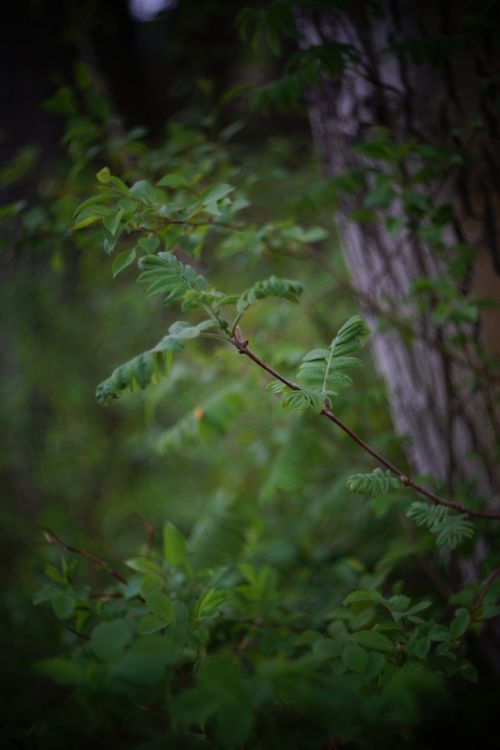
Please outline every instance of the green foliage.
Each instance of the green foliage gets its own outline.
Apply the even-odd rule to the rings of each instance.
[[[447,555],[433,549],[427,529],[451,549],[472,536],[472,524],[464,515],[426,503],[413,503],[408,513],[418,528],[400,524],[399,512],[411,493],[402,480],[380,469],[352,475],[361,453],[318,415],[331,408],[399,465],[406,465],[390,424],[385,396],[368,359],[353,387],[347,371],[360,365],[357,354],[368,331],[357,311],[359,300],[334,287],[325,269],[346,280],[329,219],[334,199],[344,192],[362,202],[352,220],[380,222],[391,234],[412,230],[441,252],[451,210],[430,198],[430,188],[451,169],[465,165],[463,154],[416,141],[400,142],[387,129],[375,129],[357,149],[365,166],[324,180],[302,144],[274,137],[266,148],[228,145],[239,123],[219,129],[214,117],[170,125],[165,141],[146,146],[141,130],[125,131],[120,139],[105,136],[117,126],[106,101],[81,113],[82,95],[65,86],[48,105],[68,118],[64,140],[69,156],[65,177],[42,188],[39,206],[18,202],[1,210],[14,259],[2,311],[12,324],[6,347],[8,362],[2,402],[9,442],[1,464],[24,509],[4,513],[5,527],[17,522],[23,540],[27,523],[55,527],[69,545],[63,552],[36,548],[36,567],[44,558],[46,579],[34,596],[34,614],[9,591],[3,592],[10,633],[25,629],[37,661],[32,679],[51,700],[48,679],[55,683],[45,746],[74,744],[76,726],[86,745],[226,748],[417,747],[465,706],[483,704],[482,673],[470,660],[482,621],[498,615],[498,586],[472,583],[459,592]],[[300,104],[305,89],[360,63],[351,45],[320,44],[294,54],[281,77],[255,94],[262,106]],[[440,324],[474,323],[484,302],[460,296],[454,284],[466,278],[474,250],[458,244],[449,249],[451,273],[417,281],[407,296],[408,307]],[[258,45],[264,42],[277,54],[292,33],[292,3],[278,2],[240,14],[242,30]],[[128,391],[145,390],[144,396],[126,399],[113,411],[94,408],[91,392],[100,376],[152,338],[160,343],[119,367],[97,389],[97,401],[108,405]],[[275,372],[296,373],[297,386],[276,379],[270,386],[289,414],[262,387],[269,375],[252,367],[247,351],[256,352]],[[34,165],[34,153],[23,152],[2,172],[4,184],[16,183]],[[25,541],[5,549],[33,588]],[[149,301],[128,281],[137,260]],[[194,313],[194,321],[176,321],[172,308]],[[294,309],[269,298],[298,302],[304,296],[304,308]],[[472,342],[455,337],[449,346],[464,350]],[[488,573],[499,563],[493,550],[484,566]],[[339,329],[328,347],[310,349]],[[466,503],[476,488],[458,487]],[[403,327],[416,320],[400,311]],[[322,258],[321,271],[306,261]],[[62,722],[61,739],[50,728]],[[90,88],[81,69],[79,85]]]
[[[436,542],[438,546],[442,546],[446,545],[453,549],[455,549],[461,541],[472,537],[474,533],[474,527],[465,514],[450,513],[449,509],[445,507],[423,502],[413,502],[407,513],[409,517],[414,519],[418,526],[426,526],[433,533],[437,534]]]
[[[368,474],[356,474],[349,477],[347,482],[349,489],[353,492],[363,495],[368,495],[375,497],[384,494],[393,489],[397,489],[401,487],[401,481],[390,472],[377,468]]]
[[[262,299],[269,297],[277,297],[284,298],[297,304],[302,293],[303,288],[300,282],[283,279],[272,276],[270,278],[256,283],[253,287],[240,295],[236,303],[236,307],[239,313],[242,313]]]
[[[138,278],[138,282],[150,285],[146,295],[151,296],[168,293],[164,300],[165,306],[171,306],[185,299],[186,291],[203,291],[206,286],[206,281],[202,276],[195,273],[191,266],[185,265],[171,253],[160,253],[154,256],[148,255],[139,260],[142,272]]]
[[[185,340],[195,338],[199,336],[208,329],[213,328],[214,323],[211,319],[193,326],[183,321],[178,321],[169,327],[169,332],[154,348],[135,357],[131,360],[115,369],[110,377],[97,387],[96,398],[102,404],[108,404],[113,400],[118,398],[124,391],[128,390],[132,392],[138,388],[144,389],[153,383],[158,383],[168,370],[173,352],[183,351]]]
[[[361,345],[362,339],[369,331],[360,316],[352,316],[340,329],[336,336],[332,341],[328,350],[322,349],[315,349],[306,354],[299,368],[298,375],[299,381],[309,388],[320,392],[326,400],[336,395],[335,387],[352,385],[352,379],[343,371],[360,365],[360,361],[351,354],[358,351]]]

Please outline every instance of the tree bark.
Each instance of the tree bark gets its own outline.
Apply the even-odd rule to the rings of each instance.
[[[355,50],[359,61],[347,64],[336,80],[323,74],[320,85],[307,93],[312,132],[329,176],[368,166],[380,170],[380,163],[356,153],[355,146],[370,137],[375,125],[388,128],[397,144],[413,140],[436,147],[464,150],[470,157],[433,184],[436,203],[449,203],[452,209],[443,247],[439,251],[411,227],[392,235],[382,221],[353,221],[350,212],[363,206],[363,195],[343,196],[336,214],[348,268],[362,300],[373,298],[380,305],[411,319],[418,336],[406,342],[395,327],[373,332],[373,350],[376,363],[387,383],[395,428],[407,438],[408,457],[417,473],[432,475],[447,483],[448,491],[454,493],[458,482],[466,481],[473,492],[494,499],[500,488],[500,469],[496,456],[500,438],[498,392],[493,378],[478,375],[477,342],[491,355],[500,353],[499,311],[482,312],[478,322],[467,324],[435,323],[436,299],[420,314],[410,293],[415,280],[446,276],[453,244],[469,244],[477,251],[459,293],[500,298],[500,247],[498,229],[500,218],[500,163],[495,141],[500,131],[498,92],[493,90],[494,76],[498,75],[500,58],[490,18],[480,25],[482,4],[448,0],[382,0],[377,4],[353,0],[336,8],[318,11],[296,6],[294,12],[302,49],[333,42],[348,45]],[[418,65],[399,44],[418,39],[437,51],[437,60],[422,59]],[[463,331],[474,344],[464,345],[458,359],[451,338]],[[396,219],[402,207],[395,202],[391,210]],[[368,305],[366,313],[374,326],[376,317]],[[476,14],[474,26],[468,20],[467,9]],[[447,53],[439,57],[440,45]]]

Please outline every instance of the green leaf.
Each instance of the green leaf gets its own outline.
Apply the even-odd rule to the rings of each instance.
[[[136,249],[134,248],[130,250],[125,250],[117,255],[113,262],[112,267],[113,279],[123,270],[133,263],[136,257]]]
[[[316,414],[320,414],[324,406],[325,398],[323,393],[304,388],[294,390],[290,388],[285,384],[279,381],[274,381],[268,386],[273,392],[281,395],[281,403],[283,408],[301,413],[307,410],[311,410]]]
[[[130,187],[130,195],[141,202],[146,204],[155,205],[160,205],[165,202],[165,197],[162,192],[154,187],[147,181],[143,179],[136,182]]]
[[[168,596],[160,591],[152,589],[144,593],[145,603],[151,614],[162,620],[166,624],[171,624],[175,622],[176,618],[176,612],[174,604]]]
[[[56,657],[38,660],[35,665],[38,672],[44,675],[51,677],[57,682],[64,684],[77,685],[85,681],[85,678],[79,666],[70,660]]]
[[[38,606],[39,604],[44,603],[51,600],[60,593],[61,589],[57,586],[51,583],[47,583],[38,591],[33,595],[32,602],[34,606]]]
[[[152,255],[157,250],[161,243],[160,238],[153,236],[151,237],[143,237],[138,240],[138,247],[142,250],[148,255]]]
[[[226,197],[236,189],[232,186],[227,184],[218,184],[210,188],[205,194],[202,199],[202,205],[206,206],[207,204],[214,203]]]
[[[52,608],[57,617],[62,620],[67,619],[73,615],[76,603],[74,598],[63,592],[62,592],[55,595],[51,600]]]
[[[123,217],[123,210],[119,209],[116,213],[110,215],[103,218],[103,223],[105,227],[108,231],[113,239],[112,244],[111,242],[113,248],[116,241],[117,235],[120,224]]]
[[[298,373],[299,382],[303,383],[307,389],[323,393],[323,398],[336,395],[335,387],[340,386],[348,386],[352,384],[351,378],[342,371],[346,369],[359,366],[359,360],[353,356],[348,356],[359,349],[362,343],[362,338],[369,332],[361,316],[353,316],[342,326],[337,335],[331,342],[329,349],[315,349],[309,352],[303,358]]]
[[[102,184],[106,184],[110,182],[111,175],[110,171],[108,167],[103,168],[97,172],[96,177],[98,181]]]
[[[98,658],[103,661],[112,661],[118,658],[123,652],[125,648],[132,640],[132,633],[127,623],[123,620],[115,620],[111,622],[104,622],[98,625],[93,631],[90,644],[92,649]]]
[[[367,652],[357,644],[353,644],[346,646],[342,652],[342,659],[344,664],[347,669],[358,674],[364,674],[369,662],[369,657]]]
[[[99,220],[102,217],[92,214],[86,216],[86,217],[77,222],[73,226],[73,230],[79,230],[85,228]]]
[[[246,740],[250,732],[253,720],[251,707],[252,693],[244,678],[240,666],[229,657],[211,655],[202,662],[197,678],[197,686],[192,690],[181,693],[173,700],[173,715],[176,721],[186,725],[193,724],[204,724],[208,721],[213,722],[218,747],[240,747]]]
[[[430,531],[438,535],[436,541],[438,546],[448,545],[453,550],[463,539],[472,537],[474,533],[474,527],[465,514],[451,513],[447,507],[436,505],[432,505],[426,502],[413,502],[407,512],[407,516],[414,519],[417,525],[424,525],[428,527]]]
[[[233,592],[229,590],[219,590],[211,589],[202,594],[194,609],[193,616],[195,621],[211,618],[218,614],[220,606],[230,598],[232,597]]]
[[[451,635],[455,638],[460,638],[467,630],[470,624],[470,616],[466,609],[460,608],[456,613],[455,617],[451,623],[449,628]]]
[[[198,337],[202,333],[207,330],[212,329],[217,325],[215,321],[211,320],[206,320],[194,326],[184,321],[177,321],[169,327],[169,332],[170,336],[180,339],[190,339]]]
[[[269,297],[280,297],[296,303],[303,290],[301,282],[278,278],[273,275],[267,279],[255,283],[252,287],[241,294],[236,304],[238,312],[242,313],[260,300]]]
[[[149,635],[162,630],[166,628],[170,623],[166,622],[164,619],[153,614],[151,614],[143,617],[139,620],[138,625],[138,631],[140,635]]]
[[[175,189],[187,188],[191,187],[191,184],[183,174],[177,173],[168,173],[158,182],[155,184],[159,187],[167,187]]]
[[[348,488],[353,492],[364,495],[368,495],[372,497],[376,497],[386,493],[391,490],[400,488],[402,484],[400,479],[387,470],[385,471],[377,468],[368,474],[359,474],[351,475],[347,481]]]
[[[134,683],[146,686],[158,684],[164,678],[167,665],[175,662],[178,656],[173,650],[171,641],[159,635],[140,636],[113,665],[112,669],[115,674]]]
[[[190,566],[187,555],[186,540],[182,533],[170,522],[166,522],[163,529],[163,546],[164,556],[167,562],[173,567],[182,567],[186,569]]]
[[[352,640],[356,643],[367,648],[382,651],[390,652],[394,650],[394,645],[388,637],[374,630],[362,630],[364,631],[359,631],[352,634]]]
[[[159,565],[148,558],[144,557],[135,557],[126,560],[125,563],[129,568],[137,572],[145,574],[150,573],[157,573],[162,571]]]
[[[195,272],[191,266],[185,265],[169,252],[162,252],[157,255],[149,255],[142,258],[139,262],[142,272],[138,279],[139,283],[149,284],[148,296],[153,296],[159,294],[168,293],[165,299],[165,304],[169,306],[181,301],[187,291],[192,289],[201,291],[206,288],[206,280]]]
[[[363,603],[370,604],[385,604],[386,601],[380,593],[376,591],[359,590],[351,593],[344,600],[343,604],[346,606]]]

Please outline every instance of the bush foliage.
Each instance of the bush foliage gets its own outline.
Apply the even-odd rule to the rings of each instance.
[[[410,154],[429,168],[450,159],[417,143],[394,144],[388,131],[378,130],[361,147],[379,163],[368,172],[325,179],[292,139],[273,138],[257,151],[232,140],[238,127],[175,121],[161,145],[152,146],[136,129],[113,140],[110,111],[80,75],[78,97],[69,86],[55,94],[49,106],[66,118],[67,165],[60,177],[44,183],[36,202],[17,202],[2,208],[7,239],[17,254],[4,304],[13,310],[20,295],[26,300],[10,338],[23,377],[6,379],[6,427],[16,438],[16,404],[28,399],[49,413],[43,433],[35,425],[33,487],[22,485],[25,498],[40,498],[34,517],[44,542],[45,578],[34,595],[30,632],[40,639],[32,679],[57,685],[47,722],[6,731],[21,746],[56,747],[70,744],[147,748],[310,748],[437,747],[444,737],[479,736],[497,691],[484,692],[490,677],[476,651],[486,622],[498,616],[497,554],[493,548],[477,577],[463,585],[456,564],[474,558],[475,534],[486,540],[492,523],[484,499],[462,486],[452,500],[435,478],[410,478],[400,440],[392,432],[384,390],[362,345],[371,337],[355,298],[337,284],[345,273],[327,213],[339,191],[366,190],[366,212],[400,232],[411,221],[439,244],[447,213],[426,200],[424,168],[415,189],[398,183],[399,165]],[[296,100],[293,85],[313,85],[315,76],[354,60],[348,46],[293,58],[287,80],[257,93],[262,105]],[[267,27],[270,45],[280,49],[278,28],[289,13],[289,3],[275,3],[271,18],[241,14],[240,23],[256,44]],[[454,322],[475,319],[474,305],[455,296],[441,278],[431,293],[441,295],[440,316]],[[25,462],[23,444],[14,442],[6,457],[21,485]],[[7,594],[12,626],[22,609],[17,595]],[[411,297],[424,306],[429,288],[413,288]],[[90,398],[90,385],[98,383],[96,407]],[[456,274],[465,248],[456,247]],[[33,569],[21,571],[32,587]]]

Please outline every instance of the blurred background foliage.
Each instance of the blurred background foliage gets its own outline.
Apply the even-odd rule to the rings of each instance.
[[[289,415],[265,388],[269,380],[228,349],[204,341],[176,361],[168,377],[149,392],[129,395],[116,408],[104,409],[94,401],[95,387],[113,368],[157,341],[175,317],[155,300],[147,301],[129,269],[112,281],[111,261],[102,250],[101,231],[71,232],[72,213],[96,189],[95,173],[106,165],[129,182],[145,177],[156,178],[179,163],[203,163],[207,176],[243,187],[252,201],[250,218],[257,222],[297,221],[328,228],[319,248],[335,269],[343,268],[332,220],[333,199],[310,143],[305,112],[263,114],[249,108],[248,90],[273,78],[273,60],[263,49],[257,54],[240,42],[233,19],[242,3],[208,2],[166,2],[156,17],[148,18],[146,2],[39,2],[10,3],[3,29],[2,140],[2,251],[1,260],[2,379],[0,408],[4,446],[0,456],[1,485],[3,670],[5,681],[3,738],[20,747],[71,745],[80,714],[64,688],[53,685],[34,671],[34,661],[57,651],[56,637],[51,613],[42,607],[33,611],[31,598],[42,582],[44,565],[58,562],[60,552],[44,544],[40,530],[48,527],[67,543],[89,551],[120,568],[120,560],[147,553],[167,519],[189,534],[200,566],[225,564],[245,550],[248,559],[273,566],[283,578],[283,601],[288,597],[319,619],[356,587],[373,587],[390,576],[395,591],[403,584],[417,597],[432,583],[438,613],[448,592],[445,559],[440,569],[427,556],[433,542],[393,511],[403,507],[398,498],[370,503],[346,489],[347,475],[372,466],[345,437],[310,417]],[[244,330],[256,351],[284,370],[296,365],[305,351],[327,341],[359,304],[315,263],[271,253],[230,253],[221,259],[209,242],[199,263],[218,287],[239,291],[271,273],[304,281],[305,292],[299,308],[271,300],[249,314]],[[391,429],[384,389],[365,353],[363,371],[356,375],[356,387],[341,400],[339,414],[373,444],[404,464],[400,446]],[[103,574],[79,560],[82,579],[99,584]],[[97,747],[111,744],[109,735],[93,728],[86,736]],[[230,527],[217,542],[218,516],[226,513]]]

